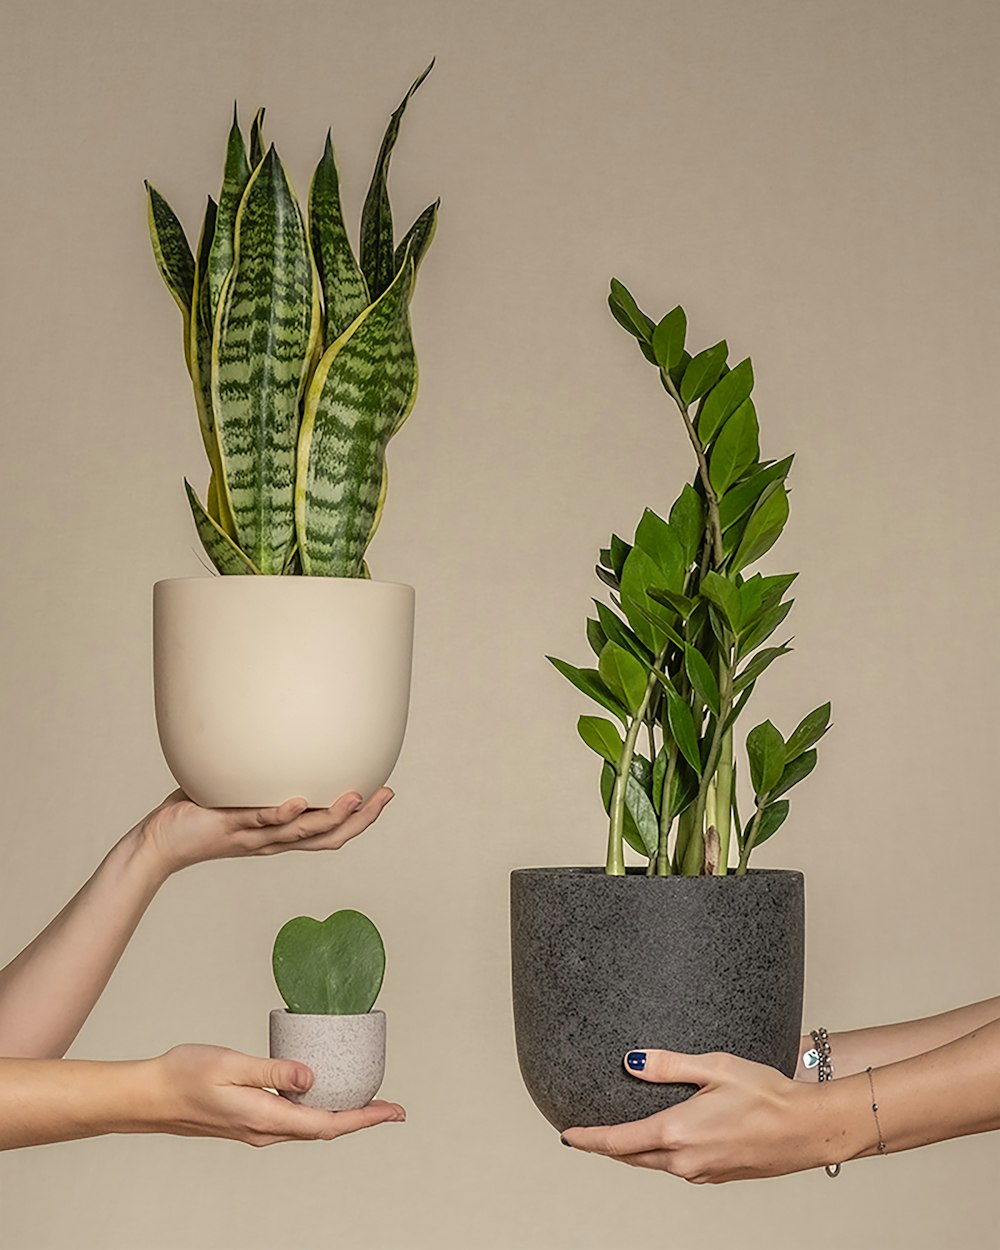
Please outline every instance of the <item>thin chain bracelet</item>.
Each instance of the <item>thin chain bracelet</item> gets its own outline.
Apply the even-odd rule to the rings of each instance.
[[[872,1098],[871,1107],[875,1121],[878,1134],[878,1138],[877,1149],[878,1153],[884,1155],[886,1151],[886,1143],[883,1138],[881,1127],[878,1116],[878,1104],[876,1100],[872,1074],[873,1070],[870,1065],[866,1070],[868,1076]]]
[[[810,1034],[814,1044],[813,1049],[804,1053],[802,1061],[807,1069],[818,1068],[817,1076],[819,1083],[833,1079],[833,1069],[831,1057],[831,1049],[828,1031],[823,1026],[816,1030],[812,1030]],[[824,1170],[829,1177],[834,1178],[840,1174],[841,1163],[825,1165]]]

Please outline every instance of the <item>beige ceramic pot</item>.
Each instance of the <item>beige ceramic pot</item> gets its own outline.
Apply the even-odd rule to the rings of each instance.
[[[153,588],[154,703],[159,740],[169,769],[187,795],[202,806],[271,806],[302,795],[312,808],[327,806],[348,790],[367,797],[387,781],[401,750],[408,712],[412,655],[414,591],[409,585],[368,580],[297,576],[217,576],[160,580]]]

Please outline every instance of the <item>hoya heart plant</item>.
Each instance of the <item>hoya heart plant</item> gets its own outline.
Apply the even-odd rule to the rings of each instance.
[[[696,472],[667,510],[645,509],[630,542],[613,533],[597,564],[597,575],[610,591],[610,604],[595,599],[596,617],[587,621],[587,636],[597,667],[580,667],[549,657],[557,670],[613,717],[584,715],[578,721],[579,736],[603,760],[599,787],[609,822],[606,874],[625,874],[624,845],[646,857],[648,876],[728,874],[732,849],[735,875],[745,875],[751,853],[777,831],[789,814],[788,791],[812,772],[817,760],[816,744],[830,725],[830,703],[814,708],[786,735],[768,719],[748,731],[742,756],[736,737],[758,683],[770,665],[789,653],[791,637],[765,647],[782,625],[795,602],[787,596],[796,572],[761,572],[754,567],[775,545],[789,516],[787,479],[794,457],[763,458],[753,391],[754,375],[749,357],[730,367],[725,340],[693,353],[686,348],[687,317],[679,305],[656,322],[644,313],[622,283],[612,279],[609,301],[613,316],[635,340],[679,414],[696,460]],[[736,781],[743,758],[754,804],[745,819],[741,813]]]
[[[363,209],[356,257],[341,211],[339,176],[330,132],[310,185],[307,213],[301,208],[274,145],[264,145],[262,108],[254,117],[247,146],[234,113],[218,202],[209,196],[196,249],[190,247],[182,225],[164,197],[148,183],[148,220],[154,255],[162,277],[182,313],[184,351],[210,474],[204,503],[185,477],[187,497],[201,543],[219,574],[369,577],[364,554],[379,522],[387,489],[386,448],[414,406],[418,372],[408,313],[417,271],[435,231],[439,200],[428,206],[397,242],[386,180],[405,105],[429,73],[430,65],[412,85],[388,123]]]
[[[290,1013],[315,1015],[359,1015],[371,1011],[382,985],[385,967],[385,950],[378,929],[368,917],[355,910],[343,909],[320,921],[303,915],[290,920],[278,932],[273,949],[272,964],[276,985]]]

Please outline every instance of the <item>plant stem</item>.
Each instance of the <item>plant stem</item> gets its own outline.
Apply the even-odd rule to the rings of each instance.
[[[693,839],[695,828],[696,805],[693,801],[681,815],[678,822],[678,831],[675,843],[674,868],[675,872],[684,873],[689,844]]]
[[[673,741],[668,751],[668,764],[661,797],[660,831],[655,873],[659,876],[669,876],[671,871],[668,849],[668,842],[672,819],[670,812],[670,798],[678,762],[678,747]]]
[[[727,875],[731,830],[733,783],[733,748],[732,729],[724,733],[716,778],[717,792],[716,815],[715,822],[720,841],[718,875]]]
[[[768,802],[770,792],[766,792],[758,798],[755,813],[747,830],[736,874],[740,876],[745,875],[747,871],[749,857],[756,841],[761,814]]]
[[[687,407],[666,370],[661,369],[660,373],[665,387],[678,406],[698,461],[699,470],[706,496],[713,543],[715,567],[720,570],[724,562],[724,555],[721,524],[717,497],[709,477],[709,469],[705,449],[695,429]]]
[[[647,709],[658,679],[656,672],[650,670],[642,700],[627,731],[611,797],[611,811],[606,862],[606,875],[625,875],[623,830],[624,824],[626,786],[635,752],[638,736],[645,719]],[[658,669],[663,663],[666,653],[666,647],[658,657],[653,668]]]

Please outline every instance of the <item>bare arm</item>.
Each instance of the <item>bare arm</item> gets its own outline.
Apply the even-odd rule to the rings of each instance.
[[[724,1054],[691,1055],[650,1050],[641,1071],[627,1064],[630,1075],[656,1082],[691,1082],[701,1087],[687,1101],[638,1122],[610,1127],[570,1129],[562,1136],[567,1145],[611,1156],[630,1165],[666,1171],[697,1183],[777,1176],[878,1153],[879,1132],[873,1112],[869,1076],[863,1072],[813,1086],[789,1080],[772,1068]],[[933,1050],[873,1070],[872,1078],[879,1123],[887,1154],[1000,1128],[1000,1020],[994,1020]]]
[[[359,1110],[334,1113],[298,1106],[269,1091],[308,1089],[313,1079],[310,1069],[292,1061],[259,1059],[226,1049],[206,1046],[179,1046],[159,1058],[137,1061],[101,1062],[70,1060],[0,1059],[0,1150],[119,1133],[164,1133],[227,1138],[261,1146],[283,1141],[328,1139],[381,1123],[406,1119],[403,1109],[394,1103],[374,1102]]]
[[[880,1067],[919,1055],[942,1046],[1000,1018],[1000,996],[920,1019],[862,1029],[829,1034],[832,1066],[835,1078],[862,1072],[869,1066]],[[801,1063],[801,1056],[814,1045],[810,1034],[804,1034],[800,1044],[800,1059],[795,1075],[797,1080],[815,1083],[818,1079],[818,1068],[808,1069]]]
[[[65,1054],[106,985],[138,923],[159,888],[174,871],[204,860],[251,855],[268,855],[285,850],[334,850],[370,825],[393,795],[384,788],[361,806],[359,795],[345,795],[328,809],[306,810],[303,799],[291,799],[275,809],[203,809],[176,791],[120,839],[89,880],[57,916],[0,974],[0,1054],[13,1058],[57,1058]]]

